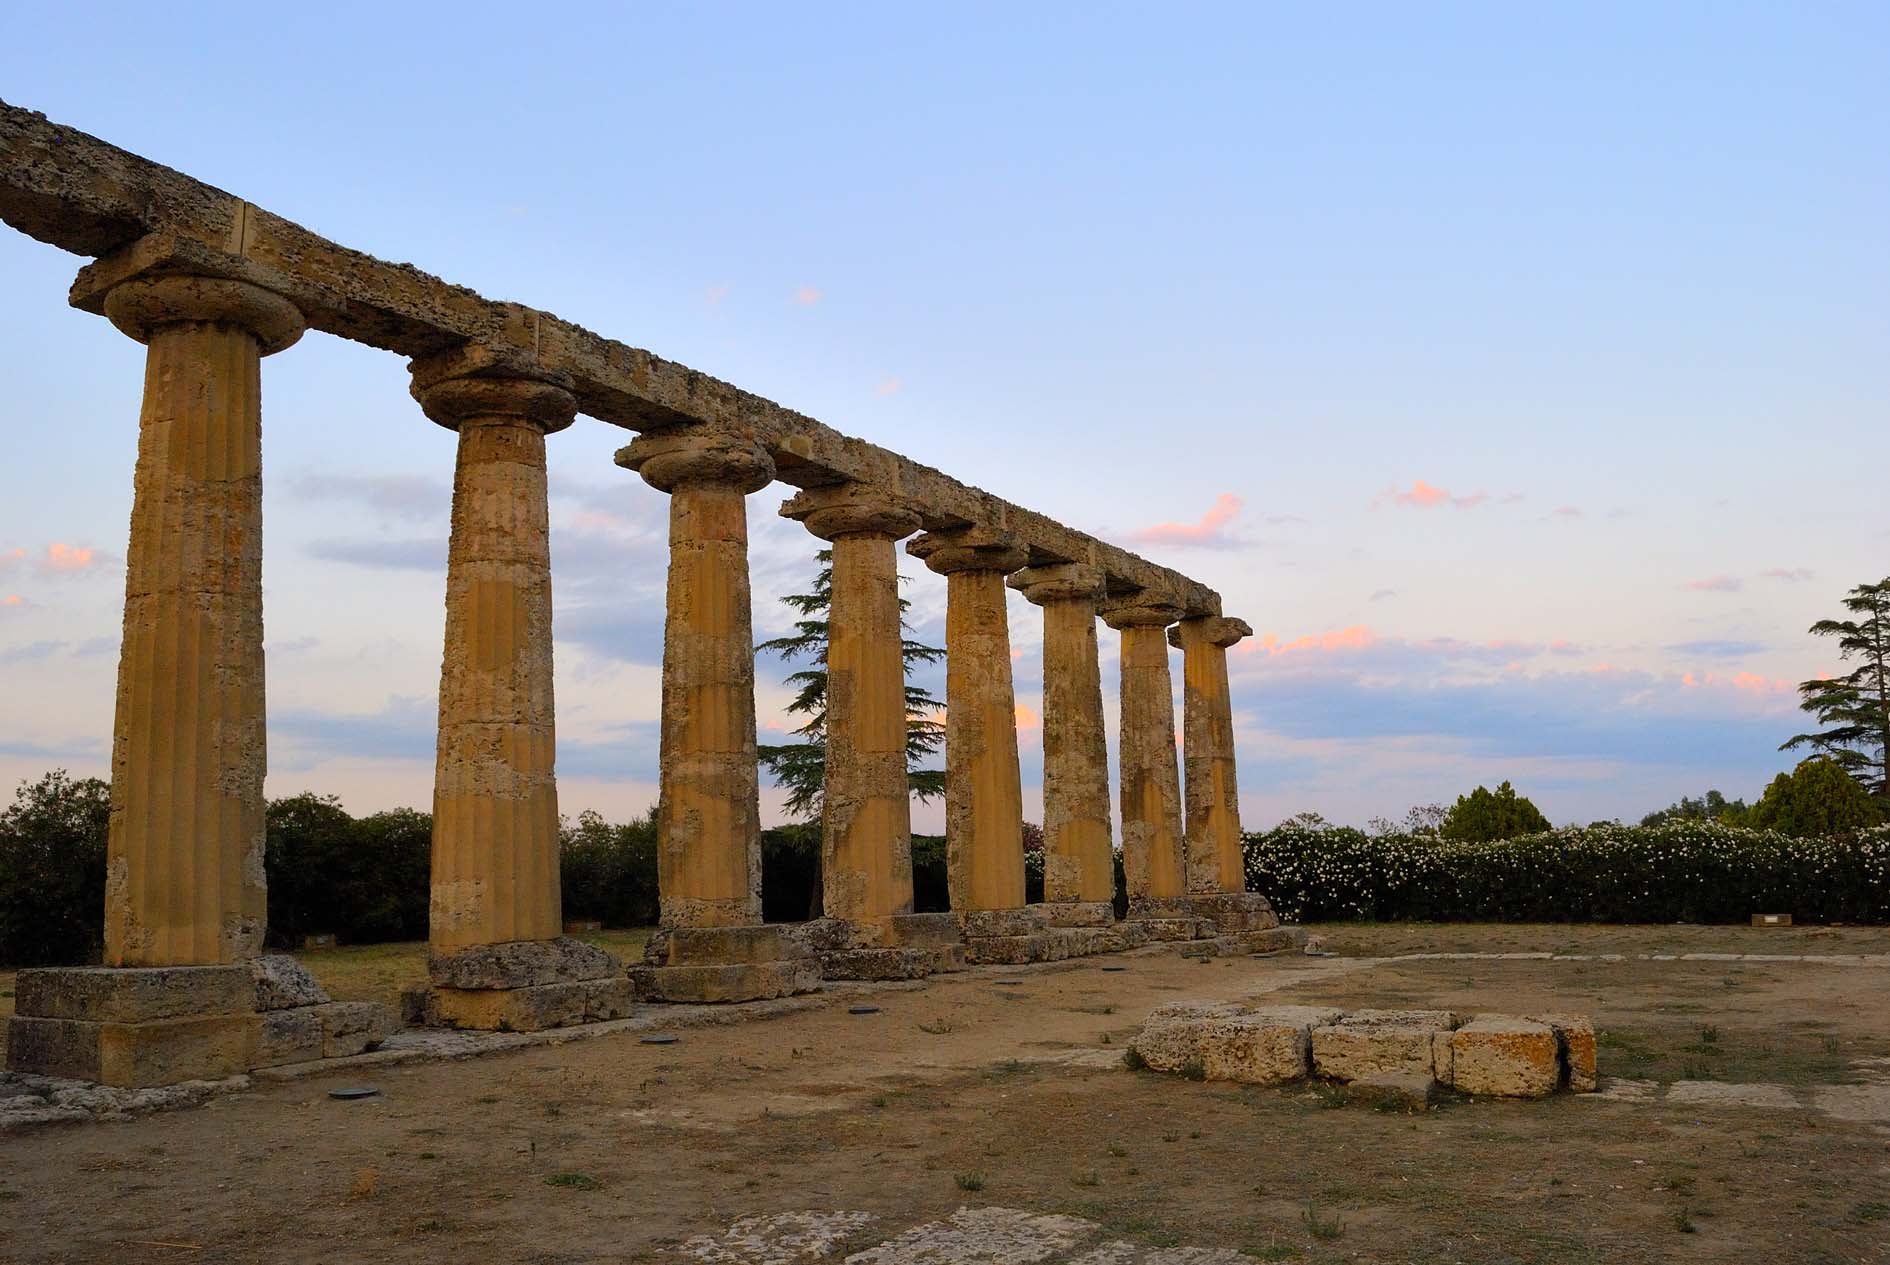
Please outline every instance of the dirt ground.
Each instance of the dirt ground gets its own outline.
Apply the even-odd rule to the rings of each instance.
[[[45,1128],[0,1139],[0,1262],[605,1262],[704,1259],[679,1249],[748,1215],[819,1209],[876,1213],[880,1230],[861,1244],[969,1205],[1083,1216],[1134,1242],[1236,1249],[1260,1260],[1428,1262],[1890,1261],[1890,1125],[1815,1109],[1824,1087],[1881,1080],[1890,1056],[1890,967],[1799,962],[1374,960],[1387,954],[1448,951],[1884,953],[1883,931],[1750,931],[1735,928],[1345,927],[1326,931],[1340,957],[1208,960],[1148,954],[1032,969],[988,968],[870,997],[877,1013],[852,1015],[846,1001],[771,1021],[681,1030],[676,1045],[644,1045],[633,1033],[452,1063],[415,1064],[258,1087],[193,1109],[122,1122]],[[1537,1103],[1461,1102],[1411,1117],[1344,1106],[1321,1088],[1257,1089],[1125,1071],[1114,1058],[1151,1008],[1169,1000],[1263,996],[1273,1000],[1593,1014],[1600,1027],[1603,1078],[1779,1084],[1804,1100],[1790,1109],[1568,1095]],[[327,1089],[366,1080],[383,1092],[361,1103],[330,1100]]]

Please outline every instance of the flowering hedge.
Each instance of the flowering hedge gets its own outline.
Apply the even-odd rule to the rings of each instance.
[[[1369,836],[1349,828],[1317,829],[1289,826],[1243,838],[1248,887],[1267,895],[1283,918],[1294,920],[1574,921],[1635,923],[1746,922],[1754,912],[1788,912],[1802,922],[1890,923],[1890,825],[1822,838],[1797,839],[1774,832],[1688,821],[1649,827],[1610,825],[1565,829],[1488,842],[1458,842],[1412,835]]]

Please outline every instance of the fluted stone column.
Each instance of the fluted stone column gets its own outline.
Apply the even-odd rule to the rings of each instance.
[[[1132,917],[1171,916],[1187,893],[1176,751],[1174,706],[1165,629],[1182,615],[1179,608],[1157,598],[1144,597],[1103,607],[1103,621],[1121,633],[1119,775],[1125,875]]]
[[[103,967],[21,971],[8,1038],[9,1068],[133,1087],[230,1076],[250,1068],[257,1020],[250,962],[261,950],[265,928],[264,819],[265,730],[262,591],[260,361],[295,343],[305,329],[301,312],[286,299],[250,284],[193,275],[124,276],[96,263],[82,272],[72,294],[75,305],[105,313],[121,331],[147,345],[128,549],[123,634],[117,686],[105,892]]]
[[[805,952],[762,923],[752,610],[748,567],[746,497],[771,483],[775,470],[769,454],[751,440],[689,431],[647,433],[617,453],[618,464],[638,472],[649,485],[670,495],[670,547],[663,668],[658,819],[658,872],[662,926],[632,978],[649,998],[682,1001],[744,1000],[806,990],[818,984],[818,974]]]
[[[1184,619],[1168,632],[1169,643],[1183,652],[1186,869],[1188,891],[1197,894],[1240,892],[1245,890],[1231,706],[1227,670],[1227,650],[1253,632],[1250,626],[1237,619],[1211,616]]]
[[[947,534],[925,533],[907,544],[908,552],[948,579],[947,645],[947,829],[948,885],[952,910],[964,917],[1025,906],[1021,790],[1004,576],[1024,566],[1028,554],[1006,535],[975,527]],[[974,918],[966,927],[974,935],[997,920]]]
[[[235,963],[259,952],[265,928],[264,829],[265,728],[262,587],[260,360],[296,342],[305,327],[300,311],[281,297],[241,282],[175,276],[129,282],[110,291],[105,310],[120,330],[148,344],[130,537],[114,743],[106,892],[105,963],[116,967]]]
[[[618,964],[602,951],[562,937],[553,675],[552,609],[545,437],[572,424],[576,406],[567,381],[478,350],[465,349],[413,362],[411,391],[429,418],[458,435],[446,584],[444,649],[439,697],[430,912],[430,977],[435,987],[421,1014],[429,1020],[461,1027],[535,1029],[605,1017],[629,1001],[605,997],[601,983],[587,990],[554,987],[613,976]]]
[[[1098,568],[1072,563],[1028,568],[1012,575],[1008,583],[1043,610],[1044,875],[1046,904],[1089,907],[1096,915],[1086,921],[1108,921],[1114,885],[1107,756],[1096,628],[1096,605],[1103,592],[1104,576]]]

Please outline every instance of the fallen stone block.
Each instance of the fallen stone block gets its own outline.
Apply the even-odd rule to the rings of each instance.
[[[324,1055],[324,1028],[315,1007],[304,1006],[292,1009],[271,1010],[258,1014],[250,1066],[257,1068],[270,1067],[319,1059]]]
[[[1456,1029],[1450,1036],[1451,1063],[1449,1084],[1458,1091],[1469,1095],[1539,1098],[1553,1093],[1562,1078],[1557,1034],[1548,1024],[1506,1016],[1481,1016]]]
[[[1456,1019],[1450,1012],[1429,1010],[1363,1010],[1349,1013],[1336,1023],[1314,1027],[1311,1036],[1315,1074],[1333,1080],[1350,1081],[1382,1073],[1408,1072],[1435,1075],[1434,1037],[1453,1028]]]
[[[1558,1042],[1563,1082],[1573,1093],[1594,1093],[1598,1086],[1596,1033],[1592,1020],[1583,1016],[1557,1014],[1533,1016],[1538,1022],[1547,1024],[1555,1031]]]
[[[1256,1011],[1200,1020],[1201,1031],[1195,1042],[1206,1078],[1250,1084],[1281,1084],[1305,1078],[1311,1071],[1311,1030],[1338,1017],[1337,1010],[1300,1006],[1277,1006]]]
[[[1151,1013],[1142,1030],[1131,1040],[1130,1049],[1146,1068],[1157,1072],[1178,1073],[1198,1069],[1205,1075],[1204,1040],[1214,1021],[1235,1018],[1240,1012],[1236,1006],[1211,1003],[1172,1003],[1158,1008]]]

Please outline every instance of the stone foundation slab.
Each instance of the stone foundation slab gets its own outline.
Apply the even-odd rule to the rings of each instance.
[[[240,964],[203,966],[38,968],[19,971],[15,984],[15,1009],[18,1016],[126,1024],[160,1020],[249,1013],[254,1009],[255,986],[249,966]]]
[[[960,944],[963,936],[962,925],[957,915],[947,911],[893,915],[890,921],[892,933],[897,943],[912,946],[947,946]]]
[[[635,1000],[655,1002],[709,1003],[734,1002],[770,999],[814,991],[821,985],[819,961],[810,955],[781,961],[719,965],[670,966],[638,965],[628,968],[627,975]]]
[[[217,1080],[248,1071],[255,1026],[254,1013],[127,1023],[15,1016],[8,1024],[8,1066],[15,1071],[84,1080],[125,1088],[169,1085],[192,1080]]]
[[[607,951],[566,936],[552,939],[515,941],[470,946],[430,956],[429,979],[436,987],[463,991],[512,990],[543,985],[609,978],[621,972],[621,962]]]
[[[564,982],[509,989],[466,990],[434,987],[409,990],[403,997],[404,1018],[417,1025],[496,1031],[528,1032],[628,1016],[636,998],[633,985],[620,977]],[[340,1026],[333,1037],[339,1044],[348,1038],[351,1029]]]
[[[1556,1014],[1531,1016],[1536,1021],[1550,1026],[1556,1033],[1564,1086],[1573,1092],[1584,1093],[1595,1092],[1598,1085],[1596,1059],[1597,1044],[1594,1025],[1590,1017]]]
[[[1461,1093],[1483,1096],[1538,1098],[1554,1093],[1562,1077],[1556,1031],[1545,1023],[1516,1018],[1486,1016],[1475,1019],[1450,1033],[1450,1068],[1440,1077]]]
[[[767,963],[808,956],[809,948],[791,929],[780,925],[757,925],[723,927],[680,927],[659,929],[646,946],[644,962],[653,966],[708,966]],[[852,931],[856,925],[841,923],[840,927]],[[840,920],[819,920],[832,925]]]
[[[1102,927],[1113,925],[1115,921],[1113,905],[1107,901],[1097,902],[1068,901],[1064,902],[1045,902],[1034,907],[1052,928]]]
[[[828,980],[877,981],[916,979],[939,973],[961,970],[967,966],[965,946],[954,944],[949,946],[927,947],[900,946],[833,950],[816,953],[821,975]]]
[[[1026,937],[1040,933],[1048,927],[1047,918],[1040,912],[1043,906],[1024,906],[1006,909],[968,910],[954,914],[963,937],[968,941],[977,938],[981,939]]]
[[[1184,941],[1197,939],[1200,928],[1195,918],[1131,918],[1122,925],[1132,925],[1140,928],[1147,942]]]
[[[1411,1073],[1438,1074],[1439,1054],[1449,1049],[1448,1036],[1457,1019],[1447,1011],[1409,1011],[1365,1010],[1348,1013],[1340,1022],[1312,1029],[1312,1049],[1315,1074],[1329,1079],[1351,1081],[1382,1073]],[[1448,1069],[1438,1079],[1449,1082]]]

